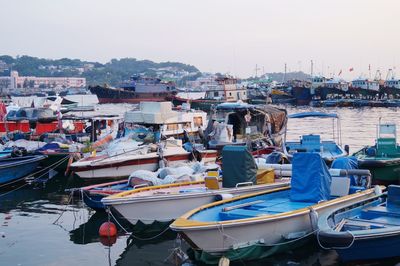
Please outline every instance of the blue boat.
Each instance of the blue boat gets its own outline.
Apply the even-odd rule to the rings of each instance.
[[[347,156],[348,152],[341,148],[340,144],[341,142],[341,134],[340,123],[338,115],[334,113],[314,112],[305,112],[288,115],[288,118],[291,119],[314,118],[331,118],[337,121],[333,125],[332,140],[321,140],[321,136],[317,134],[310,134],[302,135],[298,141],[287,141],[287,130],[285,134],[282,148],[287,157],[288,157],[290,161],[294,154],[298,152],[308,152],[319,153],[324,160],[329,164],[334,160],[341,157]]]
[[[134,187],[130,185],[128,178],[124,180],[111,182],[94,185],[83,187],[79,189],[84,202],[87,206],[97,211],[105,210],[105,205],[101,201],[102,198],[118,193],[134,189]]]
[[[366,260],[374,260],[395,257],[400,257],[400,186],[396,185],[390,185],[387,192],[370,199],[365,200],[339,208],[320,217],[318,224],[319,229],[318,236],[318,240],[322,248],[335,249],[343,261]]]
[[[29,174],[34,172],[40,162],[46,158],[46,156],[38,155],[33,156],[26,156],[20,157],[4,158],[0,159],[0,185],[4,185],[13,183],[23,178]]]
[[[333,209],[374,197],[375,193],[373,189],[360,188],[355,190],[351,187],[349,177],[332,177],[325,163],[318,153],[296,153],[293,159],[293,172],[291,182],[291,187],[280,188],[272,190],[249,194],[205,205],[188,212],[176,220],[171,225],[172,230],[178,231],[194,250],[196,259],[206,262],[218,262],[219,257],[224,256],[231,260],[251,260],[264,258],[279,252],[283,252],[304,245],[307,240],[312,238],[317,229],[318,215],[330,213]]]

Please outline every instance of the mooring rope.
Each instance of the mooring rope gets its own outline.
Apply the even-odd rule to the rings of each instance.
[[[159,237],[169,230],[169,226],[168,226],[161,232],[160,233],[148,238],[141,238],[137,236],[136,236],[132,233],[131,233],[127,230],[120,224],[116,218],[112,213],[110,209],[111,208],[107,208],[107,213],[109,214],[109,218],[111,216],[115,221],[118,225],[120,227],[121,227],[126,234],[130,234],[130,238],[131,237],[138,240],[143,241],[149,241],[155,239]]]

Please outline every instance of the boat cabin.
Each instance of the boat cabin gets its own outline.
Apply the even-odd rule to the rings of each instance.
[[[140,105],[139,110],[126,112],[124,116],[124,123],[125,135],[129,134],[137,130],[137,126],[143,126],[147,128],[151,127],[154,131],[159,129],[161,134],[168,137],[171,136],[181,136],[185,132],[189,134],[198,134],[199,128],[204,129],[206,125],[207,117],[207,113],[202,111],[184,110],[178,111],[172,110],[172,102],[141,102]]]
[[[378,81],[374,81],[366,79],[356,79],[351,82],[352,87],[357,88],[363,89],[366,90],[379,91],[379,83]]]
[[[280,145],[283,133],[284,133],[286,125],[286,111],[269,106],[262,108],[245,103],[222,103],[217,106],[211,122],[214,121],[212,128],[212,132],[209,132],[210,142],[210,146],[218,145],[222,143],[246,143],[248,139],[254,140],[261,139],[267,139],[271,141],[271,144]]]
[[[398,79],[389,79],[391,80],[387,80],[384,82],[384,86],[387,87],[391,88],[400,89],[400,80]]]
[[[376,141],[376,148],[375,152],[377,156],[386,156],[388,157],[397,156],[400,154],[400,150],[397,144],[396,128],[396,124],[379,124],[378,127],[378,135]]]
[[[236,78],[228,77],[220,77],[216,79],[217,84],[218,85],[213,88],[207,91],[206,92],[205,99],[223,100],[227,102],[245,101],[247,100],[247,91],[246,87],[242,86],[243,87],[239,87],[238,82]]]
[[[333,89],[337,89],[343,91],[348,91],[349,87],[349,83],[343,80],[337,79],[329,79],[331,80],[327,80],[324,84],[325,87]]]
[[[325,77],[319,76],[315,76],[311,78],[311,88],[314,89],[321,87],[323,87],[325,83],[326,79]]]

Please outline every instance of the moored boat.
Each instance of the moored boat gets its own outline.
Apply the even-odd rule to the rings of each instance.
[[[386,193],[381,194],[379,186],[377,189],[377,196],[375,197],[341,207],[321,216],[318,223],[319,230],[317,236],[319,244],[326,249],[334,249],[343,261],[362,260],[376,260],[400,256],[400,206],[399,202],[400,192],[400,186],[394,185],[390,185]]]
[[[0,185],[4,185],[13,183],[23,178],[34,171],[41,161],[45,159],[47,156],[39,155],[32,156],[27,156],[7,158],[0,158]]]
[[[223,179],[220,183],[216,177],[210,177],[206,183],[202,182],[198,182],[180,183],[149,187],[139,188],[118,194],[113,195],[102,199],[102,203],[110,207],[134,225],[138,221],[145,223],[151,223],[155,221],[164,222],[170,222],[184,213],[196,207],[228,197],[229,198],[249,193],[268,190],[279,187],[283,187],[288,185],[287,179],[282,179],[276,182],[261,184],[256,184],[256,166],[253,157],[246,147],[226,146],[223,152]]]
[[[157,78],[146,77],[142,77],[132,76],[129,82],[121,85],[120,88],[113,88],[106,86],[89,86],[89,90],[98,97],[99,103],[138,103],[142,101],[165,101],[172,100],[176,92],[175,84],[171,82],[164,82]]]
[[[145,170],[154,171],[158,169],[161,163],[172,165],[179,163],[190,161],[193,157],[192,152],[189,152],[184,149],[180,140],[169,139],[159,145],[151,144],[139,146],[130,150],[120,151],[112,155],[105,154],[97,156],[84,158],[71,164],[70,170],[77,174],[80,178],[89,180],[109,178],[116,179],[126,178],[133,172],[140,169]],[[208,150],[198,150],[199,159],[205,162],[214,162],[217,155],[216,151]]]
[[[298,141],[288,141],[287,138],[287,132],[286,132],[282,146],[284,152],[290,160],[296,152],[314,152],[319,153],[324,160],[329,164],[334,160],[338,158],[346,156],[347,152],[341,148],[341,131],[340,127],[339,116],[334,113],[312,112],[304,112],[300,113],[292,114],[288,116],[289,120],[294,119],[298,119],[309,118],[313,119],[322,118],[331,118],[336,120],[333,125],[332,140],[321,140],[321,136],[318,134],[312,134],[302,135]]]
[[[396,124],[381,124],[379,123],[377,131],[377,136],[375,145],[365,147],[353,154],[358,160],[359,167],[371,170],[374,183],[382,183],[387,184],[394,183],[398,184],[400,180],[400,148],[397,143],[396,130]]]
[[[203,98],[195,99],[184,98],[180,96],[175,96],[174,101],[175,105],[181,105],[189,102],[193,109],[198,109],[207,111],[213,108],[212,107],[222,103],[227,102],[247,101],[246,88],[238,85],[238,80],[235,78],[227,76],[223,76],[215,79],[216,85],[207,89],[205,96]]]
[[[119,193],[143,187],[164,185],[182,182],[188,182],[203,181],[205,172],[211,169],[219,169],[219,166],[215,164],[209,164],[205,165],[198,162],[194,162],[183,166],[161,168],[155,172],[152,172],[144,170],[137,170],[130,175],[128,179],[119,181],[110,182],[83,187],[79,189],[74,189],[75,192],[79,191],[82,198],[86,205],[95,210],[103,210],[107,207],[101,202],[102,198]]]
[[[195,251],[196,258],[203,261],[212,262],[218,261],[219,257],[224,256],[231,260],[247,260],[264,258],[278,252],[284,251],[302,244],[315,233],[317,224],[317,216],[328,212],[338,207],[375,196],[374,189],[368,189],[350,194],[350,179],[341,177],[332,179],[325,164],[318,153],[296,153],[293,159],[293,173],[291,181],[291,187],[279,188],[272,190],[249,194],[218,202],[204,205],[188,212],[171,224],[172,229],[179,232]]]

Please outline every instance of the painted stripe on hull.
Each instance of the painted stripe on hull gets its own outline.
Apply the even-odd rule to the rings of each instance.
[[[139,103],[143,101],[158,102],[166,101],[170,100],[164,97],[160,98],[150,97],[152,98],[99,98],[99,102],[100,104],[109,103]]]
[[[77,172],[95,170],[104,169],[113,167],[134,166],[150,164],[158,164],[160,158],[156,157],[152,157],[152,158],[139,159],[135,159],[129,160],[113,163],[109,163],[94,165],[75,166],[71,166],[71,171]],[[167,156],[163,157],[168,161],[182,161],[189,160],[189,154],[190,156],[189,152],[188,154],[177,155]]]

